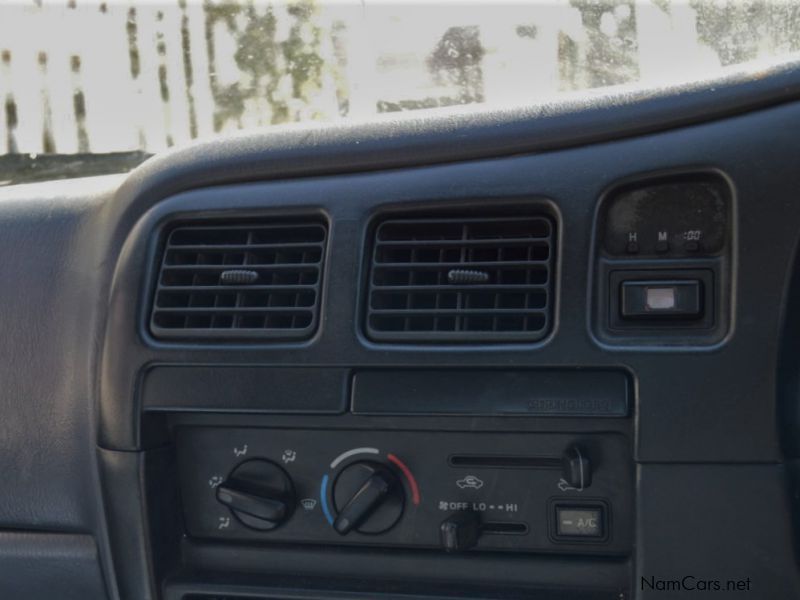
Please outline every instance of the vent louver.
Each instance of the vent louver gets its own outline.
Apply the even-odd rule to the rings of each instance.
[[[470,342],[536,341],[544,337],[550,329],[554,229],[550,219],[542,216],[447,219],[409,219],[384,221],[376,230],[372,256],[366,322],[368,336],[377,341]]]
[[[227,339],[305,339],[313,334],[319,318],[320,291],[325,253],[327,229],[321,222],[234,225],[182,226],[172,230],[168,235],[162,256],[150,326],[153,334],[158,338]]]

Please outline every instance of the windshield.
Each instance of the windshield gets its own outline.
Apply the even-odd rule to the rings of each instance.
[[[223,0],[98,1],[94,0],[17,0],[0,4],[0,182],[17,181],[18,174],[50,157],[51,164],[39,167],[39,178],[130,170],[151,154],[173,146],[234,131],[288,123],[372,117],[379,114],[460,105],[526,104],[554,95],[626,84],[648,85],[709,78],[730,65],[792,53],[800,48],[800,3],[726,0],[571,0],[525,3],[447,1],[406,3],[365,0],[358,2]]]

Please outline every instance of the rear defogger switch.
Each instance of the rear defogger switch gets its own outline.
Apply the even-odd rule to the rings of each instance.
[[[619,556],[629,554],[632,537],[633,471],[629,440],[621,433],[568,434],[558,433],[427,432],[352,430],[323,431],[195,428],[179,428],[177,435],[178,459],[187,534],[191,537],[262,543],[290,543],[397,548],[425,548],[437,551],[585,552]],[[236,476],[248,464],[273,465],[291,485],[291,495],[278,488],[271,479],[257,476],[258,487]],[[574,515],[574,531],[566,521],[555,529],[556,505],[586,512]],[[233,504],[218,489],[227,490],[233,480],[241,501]],[[280,508],[280,526],[260,527],[261,521],[278,521],[271,513]],[[253,527],[253,514],[262,520]]]
[[[624,281],[621,286],[621,303],[620,310],[622,319],[647,319],[694,320],[702,317],[703,307],[703,281],[695,280],[662,280],[640,281]]]
[[[609,324],[611,329],[617,331],[639,332],[684,330],[690,333],[694,330],[708,330],[713,327],[716,315],[714,296],[714,273],[705,269],[665,270],[621,270],[610,272],[609,299]]]

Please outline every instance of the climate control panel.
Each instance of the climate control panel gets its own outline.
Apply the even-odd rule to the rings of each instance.
[[[178,466],[187,533],[195,538],[288,543],[312,543],[441,549],[445,551],[540,551],[622,555],[631,550],[633,468],[628,440],[621,434],[480,433],[341,430],[231,429],[188,427],[177,429]]]

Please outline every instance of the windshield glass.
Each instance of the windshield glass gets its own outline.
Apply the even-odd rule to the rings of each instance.
[[[295,122],[364,118],[386,113],[460,105],[524,104],[557,94],[629,84],[647,85],[710,78],[731,65],[792,53],[800,49],[800,3],[757,0],[552,0],[545,2],[384,2],[365,0],[357,2],[229,0],[17,0],[0,4],[0,182],[15,181],[14,175],[52,155],[51,165],[39,169],[40,178],[128,170],[151,154],[182,143],[235,131]]]

